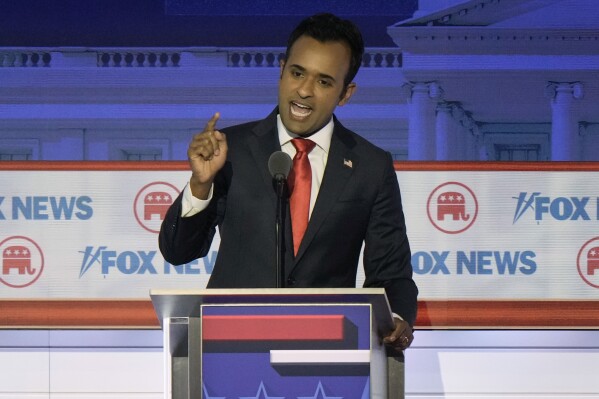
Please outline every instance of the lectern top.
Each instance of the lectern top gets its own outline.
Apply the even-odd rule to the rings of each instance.
[[[271,305],[298,304],[370,304],[373,308],[374,319],[381,330],[393,329],[393,322],[390,308],[384,288],[313,288],[300,289],[286,288],[258,288],[256,289],[210,289],[188,290],[150,290],[150,296],[161,324],[165,318],[182,317],[201,317],[201,305],[212,304],[234,305],[257,304]]]

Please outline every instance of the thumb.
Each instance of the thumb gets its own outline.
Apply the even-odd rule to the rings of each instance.
[[[218,143],[218,146],[220,151],[225,151],[225,153],[228,149],[228,146],[226,137],[225,133],[223,133],[219,131],[215,131],[214,133],[214,137]]]

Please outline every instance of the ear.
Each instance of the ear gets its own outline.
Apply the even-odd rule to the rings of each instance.
[[[338,103],[338,106],[342,106],[346,104],[355,92],[357,89],[357,85],[353,82],[348,85],[347,86],[341,94],[340,99]]]
[[[286,61],[285,59],[281,59],[280,62],[280,78],[282,77],[284,68]]]

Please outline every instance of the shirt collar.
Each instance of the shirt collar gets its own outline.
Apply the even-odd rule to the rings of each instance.
[[[334,125],[333,119],[332,115],[330,121],[323,127],[318,131],[310,135],[309,139],[313,141],[324,151],[328,154],[332,137]],[[301,136],[288,131],[282,122],[280,115],[277,115],[277,120],[278,134],[281,147],[292,140],[292,139]]]

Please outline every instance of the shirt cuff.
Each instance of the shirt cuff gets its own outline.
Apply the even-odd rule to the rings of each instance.
[[[208,207],[213,195],[213,184],[211,187],[208,196],[206,200],[199,199],[193,196],[191,189],[189,184],[187,184],[184,189],[182,200],[181,213],[181,217],[190,217],[195,215],[204,210]]]

